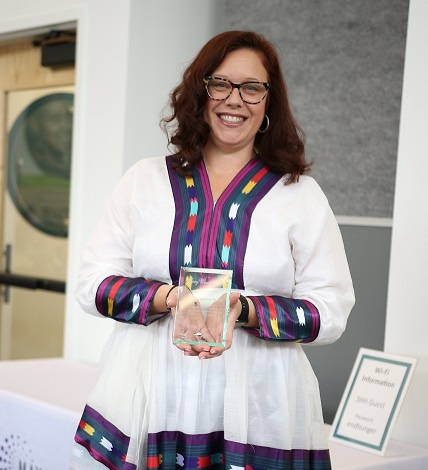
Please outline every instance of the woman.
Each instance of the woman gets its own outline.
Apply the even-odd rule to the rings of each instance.
[[[177,152],[172,156],[142,160],[126,173],[107,204],[107,211],[94,237],[84,253],[76,296],[85,311],[118,320],[105,352],[101,376],[82,417],[76,436],[73,468],[148,469],[285,469],[291,468],[330,469],[317,381],[300,343],[324,344],[337,340],[342,333],[354,301],[352,284],[339,229],[325,196],[312,178],[303,175],[311,166],[305,161],[302,135],[291,114],[278,57],[272,45],[258,33],[237,31],[221,33],[207,43],[184,73],[182,82],[171,94],[172,114],[165,122]],[[171,341],[180,268],[184,266],[233,270],[233,276],[226,347],[201,344],[175,346]]]

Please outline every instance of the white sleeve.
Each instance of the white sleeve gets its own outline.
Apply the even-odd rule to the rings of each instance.
[[[98,224],[89,242],[86,246],[81,256],[81,261],[75,294],[75,298],[84,310],[89,313],[102,316],[95,307],[95,298],[98,287],[103,280],[109,276],[113,275],[129,277],[133,277],[132,257],[133,235],[133,228],[130,205],[134,186],[134,173],[131,168],[123,177],[108,199],[104,214]]]
[[[300,210],[304,211],[300,221],[292,233],[292,249],[295,262],[295,286],[293,294],[294,298],[308,300],[317,307],[320,317],[320,328],[318,336],[312,344],[320,344],[333,342],[339,338],[345,329],[348,317],[355,302],[354,290],[341,234],[335,217],[324,194],[314,180],[308,178],[310,190],[306,192]]]

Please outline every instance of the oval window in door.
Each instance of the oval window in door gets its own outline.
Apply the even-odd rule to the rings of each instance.
[[[32,102],[18,117],[11,128],[9,136],[8,161],[8,190],[14,203],[21,214],[30,224],[45,233],[59,237],[68,237],[69,197],[74,94],[70,93],[54,93],[42,97]]]

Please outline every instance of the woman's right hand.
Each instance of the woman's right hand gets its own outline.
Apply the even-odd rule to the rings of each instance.
[[[180,349],[184,351],[187,351],[189,347],[196,346],[185,343],[197,341],[198,343],[211,342],[216,341],[207,327],[205,320],[199,301],[195,298],[190,290],[184,288],[180,295],[179,304],[180,315],[176,316],[176,307],[177,301],[175,298],[174,307],[172,310],[172,314],[174,318],[174,327],[173,340],[175,345]],[[179,341],[186,341],[182,343]]]
[[[197,356],[201,359],[210,359],[221,356],[222,353],[231,347],[235,325],[241,311],[241,307],[239,301],[239,293],[232,293],[229,298],[230,302],[227,331],[226,336],[226,343],[225,347],[219,346],[211,346],[203,342],[193,345],[185,343],[175,344],[176,347],[183,351],[186,356]],[[198,328],[192,326],[189,333],[193,334],[200,333],[204,339],[210,342],[215,342],[212,333],[218,332],[223,329],[223,318],[221,321],[221,327],[218,319],[218,315],[213,315],[215,309],[208,313],[206,323],[203,317],[202,311],[195,305],[189,307],[192,318],[192,322],[196,321]],[[175,316],[175,309],[177,301],[175,293],[167,301],[172,313],[173,317]],[[183,335],[183,324],[179,323],[178,331]],[[224,310],[225,304],[225,299],[219,299],[219,300]],[[186,328],[191,321],[186,321]],[[180,309],[182,308],[181,299],[180,297]],[[173,338],[177,338],[177,333],[175,333]],[[177,331],[177,321],[175,327]]]

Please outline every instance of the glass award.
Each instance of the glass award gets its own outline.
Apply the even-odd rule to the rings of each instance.
[[[229,297],[231,292],[232,270],[226,270],[182,267],[180,271],[176,310],[174,319],[173,344],[188,344],[192,345],[205,344],[212,346],[225,346],[228,321],[229,305]]]

